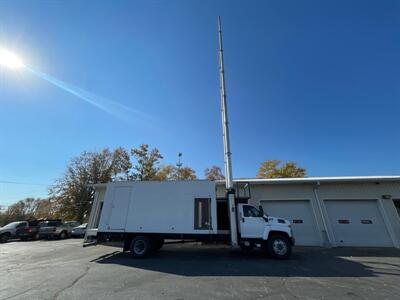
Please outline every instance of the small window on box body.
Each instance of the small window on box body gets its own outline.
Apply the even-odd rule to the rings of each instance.
[[[362,220],[361,219],[361,224],[372,224],[373,223],[372,220],[366,219]]]
[[[293,219],[292,223],[295,224],[303,224],[303,220],[301,219]]]
[[[350,220],[346,219],[339,219],[338,222],[340,224],[350,224]]]
[[[212,229],[211,224],[211,199],[209,198],[194,198],[195,202],[194,221],[194,229]]]

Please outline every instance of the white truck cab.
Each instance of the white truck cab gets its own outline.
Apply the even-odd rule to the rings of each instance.
[[[237,207],[238,221],[238,225],[241,249],[248,250],[254,247],[264,247],[272,256],[279,258],[288,258],[291,253],[291,245],[294,245],[294,240],[293,233],[290,222],[284,219],[265,215],[261,205],[258,209],[252,205],[248,204],[238,204]]]

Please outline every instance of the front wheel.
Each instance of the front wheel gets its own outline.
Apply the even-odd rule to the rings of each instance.
[[[288,259],[291,255],[291,246],[290,242],[288,238],[284,236],[271,236],[267,241],[267,250],[270,255],[275,258],[280,259]]]
[[[67,238],[67,235],[65,231],[63,231],[61,232],[59,237],[61,238],[59,239],[63,239]]]
[[[0,236],[0,243],[4,243],[8,241],[9,237],[9,235],[10,234],[6,233]]]

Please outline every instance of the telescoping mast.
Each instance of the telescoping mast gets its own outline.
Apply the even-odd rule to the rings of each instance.
[[[224,156],[224,162],[226,181],[226,190],[228,203],[230,224],[231,246],[234,247],[238,246],[237,223],[236,216],[235,193],[232,176],[231,153],[230,149],[229,130],[229,126],[227,112],[227,106],[225,85],[224,68],[223,52],[222,37],[222,32],[221,19],[218,15],[218,26],[219,48],[219,64],[220,86],[221,109],[222,123],[223,134]]]

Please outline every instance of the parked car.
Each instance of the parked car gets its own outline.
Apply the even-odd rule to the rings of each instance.
[[[87,225],[87,223],[85,223],[83,224],[78,226],[72,229],[71,236],[74,237],[79,237],[83,238],[85,236]]]
[[[45,221],[40,224],[39,235],[40,238],[48,238],[46,239],[54,238],[58,238],[63,239],[67,238],[71,236],[72,229],[80,225],[80,223],[75,221],[62,222],[61,220],[53,220],[49,221]]]
[[[10,238],[14,238],[17,237],[17,230],[19,229],[28,227],[28,222],[24,221],[16,221],[18,222],[13,222],[8,224],[3,227],[0,228],[0,242],[5,243],[3,242],[7,242]]]
[[[17,237],[24,241],[25,240],[35,240],[39,239],[39,234],[40,224],[46,220],[41,219],[37,220],[31,220],[27,221],[29,226],[18,228],[16,233]]]

